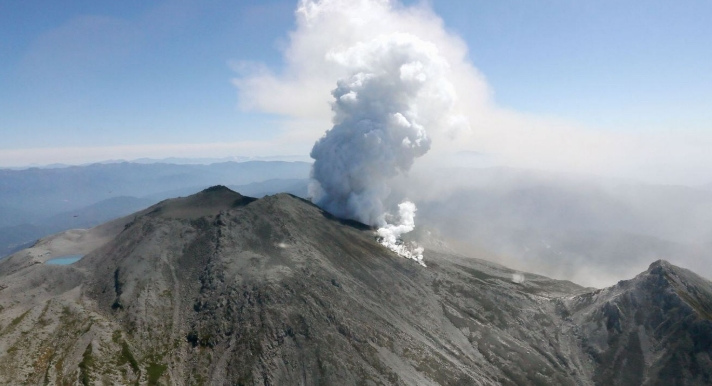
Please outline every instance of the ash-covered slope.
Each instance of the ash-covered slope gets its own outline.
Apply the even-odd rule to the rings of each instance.
[[[102,237],[76,241],[77,249],[92,241],[93,251],[72,266],[48,266],[36,251],[21,251],[0,263],[0,383],[42,384],[366,384],[559,384],[564,385],[664,383],[673,380],[688,384],[706,384],[710,367],[710,283],[690,273],[658,262],[665,272],[656,283],[652,270],[631,281],[594,293],[575,284],[526,274],[522,283],[517,273],[486,261],[430,251],[426,256],[428,269],[395,255],[376,242],[373,230],[360,224],[336,219],[305,200],[284,194],[253,200],[219,186],[189,197],[168,200],[100,229]],[[666,365],[678,363],[677,373],[665,372]],[[624,372],[631,375],[613,378],[610,371]]]
[[[660,260],[650,265],[649,269],[631,280],[623,281],[614,286],[563,301],[566,309],[574,323],[575,333],[581,336],[581,348],[592,358],[595,365],[594,380],[597,384],[616,385],[646,384],[665,385],[692,384],[712,384],[712,298],[712,283],[689,271]]]

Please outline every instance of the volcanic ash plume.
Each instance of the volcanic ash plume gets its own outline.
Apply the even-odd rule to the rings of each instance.
[[[313,147],[311,156],[314,160],[310,190],[313,201],[337,216],[354,219],[379,228],[378,232],[385,245],[401,255],[422,262],[422,249],[410,249],[397,239],[414,228],[415,205],[407,201],[399,206],[399,224],[387,224],[384,203],[390,192],[389,181],[398,174],[409,170],[415,159],[428,151],[431,144],[425,129],[449,130],[452,125],[464,121],[452,114],[455,95],[453,86],[445,77],[449,69],[447,63],[439,54],[436,46],[409,34],[395,33],[357,44],[343,51],[329,53],[328,58],[345,69],[349,76],[337,82],[337,87],[332,93],[335,99],[332,105],[334,126]]]
[[[423,248],[413,244],[409,246],[400,240],[400,236],[413,230],[415,226],[414,220],[416,207],[412,202],[407,201],[399,204],[399,220],[397,224],[387,224],[376,231],[381,239],[380,243],[395,252],[401,256],[415,260],[425,267],[423,260]]]

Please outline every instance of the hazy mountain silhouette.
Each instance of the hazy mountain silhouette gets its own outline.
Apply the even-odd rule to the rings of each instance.
[[[50,169],[33,168],[20,170],[0,169],[0,254],[1,258],[31,244],[41,237],[68,229],[92,227],[114,218],[124,216],[168,198],[190,194],[216,184],[228,185],[257,197],[278,192],[286,192],[302,195],[306,195],[306,182],[310,165],[303,162],[252,161],[248,162],[226,162],[207,165],[149,164],[123,162],[61,167]]]
[[[214,185],[241,185],[273,179],[292,178],[307,178],[309,174],[310,164],[305,162],[257,161],[248,162],[228,162],[205,165],[183,165],[159,163],[154,164],[120,163],[97,164],[50,169],[33,168],[21,170],[0,169],[0,201],[4,207],[33,215],[44,217],[88,206],[109,198],[122,196],[145,197],[178,189],[198,186],[203,188]]]

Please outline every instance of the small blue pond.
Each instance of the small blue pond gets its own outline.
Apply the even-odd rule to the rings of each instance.
[[[73,263],[79,260],[84,256],[82,255],[65,255],[67,256],[62,256],[50,259],[51,260],[46,261],[46,264],[55,265],[68,265]]]

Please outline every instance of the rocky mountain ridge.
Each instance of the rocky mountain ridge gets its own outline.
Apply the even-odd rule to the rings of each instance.
[[[189,197],[167,200],[138,213],[86,231],[55,235],[0,262],[0,383],[19,384],[338,384],[484,384],[638,385],[709,384],[712,379],[712,284],[691,272],[658,260],[636,278],[599,291],[571,283],[514,271],[486,261],[435,250],[426,251],[428,269],[395,255],[377,243],[372,228],[335,218],[308,202],[285,193],[254,200],[222,187],[214,187]],[[83,260],[68,266],[46,265],[48,259],[70,253],[85,254]]]

